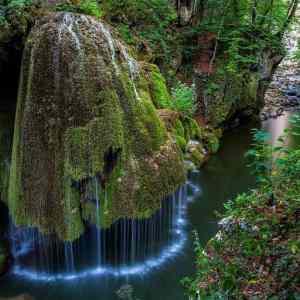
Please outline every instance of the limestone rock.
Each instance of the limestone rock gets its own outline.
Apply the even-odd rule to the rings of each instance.
[[[85,221],[95,223],[95,220],[101,220],[100,226],[107,227],[120,218],[141,218],[148,217],[160,208],[161,200],[176,189],[185,179],[183,164],[176,145],[170,138],[153,105],[155,101],[145,69],[132,56],[129,49],[119,40],[114,37],[113,30],[107,25],[91,17],[68,13],[48,14],[39,20],[29,35],[24,52],[22,72],[15,127],[9,189],[9,208],[17,225],[37,226],[44,233],[55,233],[63,240],[75,240],[83,233]],[[100,201],[100,215],[95,217],[96,201]]]

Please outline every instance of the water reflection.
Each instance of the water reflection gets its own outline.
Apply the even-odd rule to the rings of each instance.
[[[274,119],[270,119],[262,123],[262,129],[270,133],[271,137],[271,142],[273,146],[277,144],[278,138],[284,134],[284,130],[288,128],[291,128],[291,125],[289,121],[292,114],[291,112],[286,112],[275,120]]]

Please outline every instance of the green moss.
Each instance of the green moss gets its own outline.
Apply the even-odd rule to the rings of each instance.
[[[117,102],[117,97],[114,91],[109,92],[103,92],[99,95],[102,103],[99,108],[100,112],[99,116],[90,121],[85,127],[69,128],[65,134],[65,152],[66,156],[65,169],[65,176],[69,177],[75,181],[79,181],[85,178],[94,176],[103,173],[105,154],[110,151],[114,152],[120,149],[124,149],[124,143],[123,122],[122,113]]]
[[[206,136],[206,144],[209,152],[213,154],[217,153],[220,147],[220,143],[219,139],[216,134],[212,133],[208,133]]]
[[[160,72],[157,66],[148,64],[146,68],[147,68],[148,74],[150,81],[150,86],[152,98],[154,105],[158,108],[166,108],[170,107],[171,96],[170,95],[166,85],[166,81],[162,74]]]
[[[185,137],[185,129],[181,121],[179,120],[181,119],[176,119],[174,127],[175,134],[182,137]]]
[[[201,167],[205,161],[205,154],[199,149],[195,149],[191,152],[190,157],[191,161],[198,167]]]
[[[8,113],[0,113],[0,200],[7,202],[9,181],[10,163],[11,151],[13,135],[13,118],[12,114]]]
[[[44,233],[56,233],[61,239],[71,241],[77,239],[84,231],[86,221],[102,227],[107,227],[120,218],[147,218],[160,208],[162,199],[174,191],[185,179],[183,164],[179,149],[169,136],[152,102],[151,85],[147,79],[147,74],[140,65],[138,72],[134,77],[123,54],[124,49],[118,49],[113,64],[106,37],[101,35],[101,27],[96,38],[90,30],[91,20],[85,19],[75,20],[81,16],[74,15],[72,20],[78,24],[74,28],[81,46],[80,51],[75,47],[71,36],[63,33],[61,51],[55,61],[47,53],[57,51],[57,39],[51,28],[57,28],[63,20],[63,14],[48,15],[41,22],[50,26],[36,26],[29,37],[25,51],[16,121],[9,190],[9,207],[17,225],[36,226]],[[99,199],[101,209],[97,211],[96,204]]]
[[[183,126],[185,130],[185,134],[186,140],[192,140],[190,139],[200,140],[202,137],[202,130],[194,119],[189,117],[184,117],[182,121]]]
[[[203,116],[212,127],[220,127],[233,119],[238,115],[242,115],[255,116],[259,110],[263,105],[263,100],[259,96],[264,94],[263,91],[265,87],[261,86],[261,81],[259,73],[246,70],[241,71],[243,72],[229,76],[228,73],[220,71],[210,77],[208,82],[204,83],[206,90],[204,93],[207,104],[205,115]],[[222,62],[219,62],[219,70],[222,70]],[[211,89],[211,86],[216,86],[216,89]]]
[[[180,136],[181,135],[176,135],[176,142],[179,147],[183,153],[184,152],[186,151],[187,142],[184,137]]]

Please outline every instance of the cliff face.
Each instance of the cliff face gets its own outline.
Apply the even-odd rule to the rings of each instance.
[[[280,53],[275,53],[267,49],[261,49],[255,56],[257,63],[250,64],[245,68],[241,68],[238,72],[232,73],[224,71],[224,65],[227,59],[225,54],[221,54],[221,58],[215,59],[215,54],[216,36],[212,34],[207,34],[199,38],[199,51],[195,57],[193,66],[194,70],[194,77],[197,93],[197,98],[198,106],[197,117],[206,123],[208,123],[214,127],[226,126],[239,119],[257,117],[264,104],[264,97],[276,69],[283,57]]]
[[[162,198],[175,190],[184,180],[183,166],[176,146],[170,138],[153,105],[155,95],[151,93],[154,84],[146,69],[131,56],[128,49],[118,40],[106,25],[90,17],[67,13],[59,13],[46,16],[38,21],[28,37],[24,52],[15,124],[12,160],[8,195],[9,209],[17,225],[35,226],[45,233],[56,233],[62,240],[75,240],[84,231],[85,221],[89,221],[106,228],[119,218],[125,217],[140,218],[149,216],[160,207]]]

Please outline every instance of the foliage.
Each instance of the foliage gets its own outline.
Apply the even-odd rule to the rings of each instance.
[[[0,0],[0,25],[4,25],[9,22],[8,21],[10,17],[10,15],[14,15],[16,17],[23,17],[24,11],[28,8],[33,4],[32,0],[6,0],[2,1]]]
[[[146,49],[149,55],[148,59],[152,59],[152,54],[154,54],[153,61],[167,64],[171,62],[175,47],[178,47],[177,39],[178,37],[177,33],[172,27],[176,20],[176,12],[173,6],[169,0],[101,0],[100,3],[104,13],[104,17],[116,27],[117,27],[122,37],[126,42],[135,47],[136,50],[142,52]]]
[[[273,160],[268,158],[272,156],[272,152],[273,148],[268,142],[270,138],[270,134],[268,132],[260,131],[254,128],[253,133],[254,139],[254,143],[251,149],[246,153],[246,157],[249,159],[250,163],[249,165],[252,169],[253,174],[256,176],[258,182],[264,184],[269,183],[270,177],[273,167]]]
[[[179,82],[176,87],[173,88],[171,92],[172,98],[169,105],[170,105],[170,109],[180,112],[187,116],[192,116],[196,110],[197,104],[196,106],[196,101],[193,89],[193,87],[190,87],[183,83]]]
[[[196,279],[185,278],[183,282],[190,296],[195,297],[198,292],[204,299],[265,299],[298,299],[300,279],[298,275],[300,270],[300,221],[299,217],[300,197],[300,146],[294,147],[287,147],[288,136],[299,136],[300,128],[300,116],[292,120],[294,127],[293,131],[287,130],[284,136],[280,138],[277,145],[272,147],[267,143],[268,134],[256,131],[254,135],[255,143],[253,149],[248,152],[248,156],[253,159],[252,165],[258,178],[259,184],[256,189],[248,193],[239,195],[234,201],[229,201],[225,206],[226,210],[220,231],[215,238],[210,241],[204,249],[200,244],[196,235],[197,273]]]
[[[56,5],[56,10],[59,11],[67,11],[80,13],[93,16],[100,18],[102,15],[102,11],[97,1],[98,0],[80,0],[78,4],[72,4],[67,2]]]

